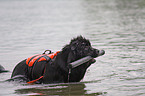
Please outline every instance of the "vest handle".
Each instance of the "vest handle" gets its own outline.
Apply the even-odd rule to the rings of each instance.
[[[50,50],[45,50],[44,53],[41,54],[44,54],[48,51],[50,52],[47,54],[51,54],[53,52]]]

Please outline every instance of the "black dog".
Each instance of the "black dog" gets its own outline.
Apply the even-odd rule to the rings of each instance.
[[[22,61],[14,68],[11,78],[13,80],[22,80],[28,82],[34,81],[36,83],[59,83],[74,82],[78,82],[84,77],[86,70],[91,64],[95,62],[94,58],[77,67],[72,69],[70,73],[69,71],[68,64],[72,62],[87,56],[91,56],[91,57],[95,58],[99,56],[104,55],[105,51],[92,48],[90,43],[89,40],[86,39],[81,36],[78,36],[78,37],[71,40],[70,44],[66,45],[53,59],[49,60],[49,62],[45,61],[37,62],[33,65],[30,67],[26,64],[28,59],[26,59]],[[28,58],[31,59],[33,58]]]

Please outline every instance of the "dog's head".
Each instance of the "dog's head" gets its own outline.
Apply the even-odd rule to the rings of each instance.
[[[92,47],[90,41],[86,39],[81,36],[78,36],[78,37],[71,40],[70,44],[65,46],[63,49],[63,51],[67,51],[68,53],[67,59],[67,63],[70,63],[77,60],[87,56],[91,56],[91,57],[95,58],[99,56],[104,55],[105,51],[103,50],[99,50]],[[95,62],[95,61],[93,58],[90,62],[90,64]]]

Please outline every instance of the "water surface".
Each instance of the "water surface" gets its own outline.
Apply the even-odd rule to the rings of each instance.
[[[64,84],[31,85],[19,84],[12,82],[0,82],[0,95],[4,96],[21,95],[58,95],[60,96],[67,95],[71,96],[76,95],[82,95],[93,96],[97,95],[104,96],[145,96],[145,25],[145,0],[0,0],[0,57],[1,65],[5,67],[5,69],[10,70],[10,72],[0,74],[0,81],[3,81],[9,78],[14,67],[17,63],[26,58],[32,55],[42,53],[45,49],[50,49],[54,51],[60,50],[64,45],[69,43],[72,38],[81,35],[89,39],[93,47],[100,49],[104,49],[107,53],[103,56],[95,59],[98,61],[89,68],[86,73],[84,79],[80,83]]]

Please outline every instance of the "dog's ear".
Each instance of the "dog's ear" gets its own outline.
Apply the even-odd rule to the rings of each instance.
[[[76,55],[75,57],[73,51],[70,51],[69,55],[68,53],[67,63],[69,63],[73,62],[76,58]]]

